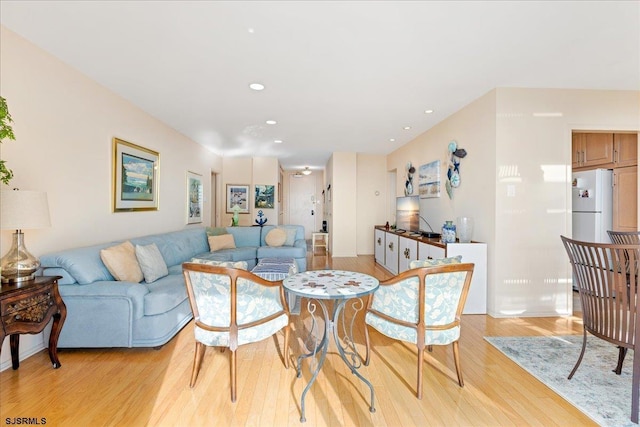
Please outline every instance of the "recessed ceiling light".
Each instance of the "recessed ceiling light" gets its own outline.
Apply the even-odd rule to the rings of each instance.
[[[274,140],[274,143],[279,144],[283,142],[282,140]]]
[[[402,128],[405,130],[409,130],[412,128],[410,126],[406,126]]]
[[[423,112],[426,114],[430,114],[434,112],[434,110],[430,109],[426,110]]]
[[[266,120],[266,124],[273,125],[274,125],[278,122],[274,120]]]
[[[264,89],[265,87],[263,84],[259,83],[252,83],[248,86],[253,90],[260,91]]]
[[[395,142],[395,139],[394,138],[390,138],[389,141],[391,142]]]
[[[250,33],[254,33],[255,32],[254,28],[248,28],[248,32]]]

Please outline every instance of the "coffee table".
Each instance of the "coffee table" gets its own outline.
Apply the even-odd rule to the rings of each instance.
[[[283,280],[283,285],[286,291],[297,296],[307,299],[307,308],[312,318],[311,329],[305,345],[308,352],[297,357],[297,378],[302,377],[301,364],[304,359],[311,358],[317,363],[311,363],[312,376],[301,396],[301,422],[305,422],[305,397],[310,388],[315,381],[325,361],[329,342],[328,337],[332,335],[340,356],[343,361],[357,377],[369,387],[371,393],[370,406],[370,412],[375,412],[374,403],[374,390],[372,384],[357,371],[364,363],[357,351],[353,337],[353,327],[356,314],[366,307],[361,297],[371,294],[378,288],[379,282],[376,278],[362,273],[338,270],[317,270],[299,273],[288,277]],[[353,315],[350,320],[345,318],[345,304],[350,301],[349,308],[354,311]],[[320,328],[317,321],[319,314],[319,307],[325,324],[322,331],[316,330]],[[330,314],[325,301],[333,301],[333,308]],[[344,336],[340,336],[341,331]]]

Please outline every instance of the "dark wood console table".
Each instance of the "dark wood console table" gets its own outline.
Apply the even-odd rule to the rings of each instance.
[[[0,347],[4,341],[4,338],[9,334],[13,370],[19,369],[19,344],[20,334],[36,334],[41,332],[53,316],[54,319],[48,346],[49,356],[55,370],[61,366],[57,354],[57,342],[66,317],[66,307],[59,293],[57,281],[61,276],[39,276],[33,280],[16,284],[3,284],[0,288],[0,317],[1,321],[0,336]]]

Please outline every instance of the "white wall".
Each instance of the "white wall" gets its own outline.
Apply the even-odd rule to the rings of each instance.
[[[1,156],[16,175],[10,186],[23,189],[47,191],[52,227],[40,230],[24,230],[27,248],[36,256],[51,251],[119,239],[192,227],[186,225],[186,171],[192,171],[203,175],[204,195],[211,194],[209,178],[212,170],[220,171],[222,167],[220,158],[132,105],[128,102],[10,31],[3,27],[0,31],[0,93],[7,101],[14,123],[13,127],[17,140],[3,142]],[[117,137],[160,152],[159,193],[159,211],[112,213],[112,137]],[[43,346],[42,333],[36,336],[24,336],[21,340],[22,356]],[[1,231],[0,252],[4,255],[11,243],[11,231]],[[203,223],[194,226],[208,225],[210,216],[210,201],[207,196],[204,204]],[[8,344],[4,344],[2,354],[3,364],[9,359]]]
[[[570,196],[571,144],[571,129],[640,130],[640,93],[625,91],[600,91],[521,89],[499,88],[483,96],[388,156],[387,170],[403,171],[408,160],[417,166],[438,159],[442,160],[441,181],[446,178],[447,144],[453,139],[469,153],[461,162],[462,185],[454,191],[454,198],[450,200],[443,188],[441,198],[429,199],[427,218],[434,228],[439,228],[445,219],[454,219],[458,216],[472,216],[475,220],[474,240],[488,242],[488,310],[492,316],[551,316],[571,313],[570,269],[559,236],[571,234]],[[397,189],[400,195],[406,177],[398,172]]]
[[[357,216],[357,197],[358,193],[357,178],[357,158],[355,152],[334,152],[330,160],[330,165],[327,169],[328,177],[328,184],[331,184],[331,202],[328,202],[328,208],[331,214],[330,219],[330,239],[331,253],[333,257],[352,257],[357,256],[357,230],[356,226]]]

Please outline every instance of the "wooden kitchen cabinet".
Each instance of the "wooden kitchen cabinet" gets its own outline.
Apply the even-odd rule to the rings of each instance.
[[[621,134],[617,132],[614,136],[614,155],[613,160],[615,168],[633,166],[637,166],[638,137],[638,133]]]
[[[630,167],[621,167],[613,169],[613,213],[612,226],[615,231],[638,231],[637,215],[638,193],[638,188],[637,165]]]
[[[614,133],[574,133],[572,136],[572,168],[612,167],[614,159]]]

